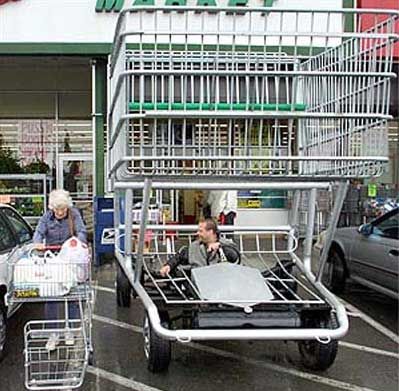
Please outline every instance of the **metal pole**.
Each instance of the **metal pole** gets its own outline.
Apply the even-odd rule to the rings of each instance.
[[[317,282],[321,280],[323,273],[324,268],[328,257],[328,255],[333,238],[335,234],[340,214],[346,195],[349,185],[349,181],[339,182],[336,199],[334,205],[331,220],[327,230],[326,235],[324,247],[319,261],[319,267],[316,278]]]
[[[132,220],[133,198],[133,189],[127,189],[125,195],[125,206],[124,204],[125,210],[124,212],[125,216],[125,236],[124,240],[125,246],[125,254],[126,258],[125,260],[126,266],[130,271],[132,268],[132,225],[133,221]]]
[[[306,237],[304,245],[304,263],[305,269],[311,272],[311,258],[312,246],[314,227],[315,216],[317,189],[311,189],[309,194],[308,213],[307,226],[306,233]]]
[[[294,234],[299,236],[298,233],[298,218],[299,212],[300,194],[301,194],[299,190],[296,190],[294,193],[292,209],[291,222],[290,221],[291,226],[294,231]],[[288,244],[288,248],[292,248],[293,242],[293,237],[289,235]]]
[[[137,253],[136,254],[137,260],[136,258],[135,277],[135,283],[139,282],[141,277],[143,261],[144,240],[145,236],[145,232],[147,224],[149,203],[150,201],[151,189],[152,179],[146,178],[144,182],[143,197],[142,207],[141,212],[141,217],[139,233]],[[131,225],[130,230],[131,232]]]

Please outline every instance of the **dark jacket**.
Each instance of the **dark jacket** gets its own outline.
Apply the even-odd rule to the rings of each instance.
[[[219,241],[222,251],[210,252],[207,251],[207,246],[198,240],[191,243],[188,248],[186,246],[182,249],[172,258],[167,263],[171,268],[172,270],[179,265],[190,265],[193,267],[200,267],[218,263],[224,260],[233,263],[239,261],[240,257],[239,251],[235,243],[229,240],[221,239]],[[224,258],[222,254],[226,257]]]

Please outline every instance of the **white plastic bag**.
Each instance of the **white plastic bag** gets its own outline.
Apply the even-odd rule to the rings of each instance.
[[[58,255],[59,259],[63,262],[71,265],[71,270],[75,277],[77,282],[84,282],[88,280],[89,274],[89,268],[90,258],[89,249],[87,245],[75,237],[71,237],[71,238],[64,242]]]

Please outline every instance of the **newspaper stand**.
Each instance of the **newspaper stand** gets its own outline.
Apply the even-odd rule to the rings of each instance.
[[[324,370],[333,363],[337,353],[338,341],[349,329],[345,307],[322,283],[328,252],[322,254],[317,270],[310,268],[317,192],[330,190],[332,185],[338,188],[326,235],[327,248],[331,242],[350,178],[376,177],[382,173],[387,162],[387,121],[391,118],[388,112],[393,46],[397,38],[398,12],[389,10],[242,8],[137,6],[120,12],[114,38],[109,75],[110,88],[108,161],[109,173],[117,205],[123,200],[125,208],[115,210],[116,256],[125,276],[145,306],[144,343],[149,370],[164,371],[169,365],[171,341],[186,342],[198,340],[294,340],[298,342],[303,364],[308,368]],[[149,265],[159,261],[159,266],[177,251],[175,238],[171,236],[164,247],[155,239],[152,253],[143,252],[146,229],[161,233],[175,229],[179,239],[192,236],[196,227],[161,225],[148,225],[148,207],[151,189],[251,190],[258,189],[287,190],[294,193],[288,226],[230,227],[239,243],[244,267],[255,267],[253,257],[259,260],[257,267],[272,296],[263,300],[220,298],[212,300],[182,267],[178,274],[161,278]],[[306,235],[302,255],[297,251],[298,213],[301,197],[305,193],[307,201]],[[140,225],[132,221],[133,191],[144,191]],[[139,229],[139,244],[134,250],[131,239],[132,232]]]
[[[38,303],[53,302],[64,303],[64,315],[55,320],[33,320],[26,323],[24,330],[25,385],[28,390],[58,390],[79,388],[83,384],[85,372],[88,366],[93,359],[93,351],[91,330],[92,324],[92,308],[93,294],[91,284],[91,277],[90,258],[84,261],[64,260],[57,256],[61,246],[49,246],[42,250],[35,250],[34,245],[26,245],[14,253],[9,262],[12,279],[8,296],[8,303]],[[54,351],[47,350],[46,345],[50,335],[56,333],[59,337],[59,342]],[[68,308],[73,302],[79,307],[79,319],[69,319]],[[74,341],[73,345],[66,345],[66,333],[72,333]]]

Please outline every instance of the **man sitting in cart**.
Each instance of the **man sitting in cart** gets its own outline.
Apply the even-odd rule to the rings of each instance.
[[[216,222],[210,218],[207,218],[200,222],[197,233],[198,239],[191,243],[188,248],[181,249],[179,252],[160,269],[160,274],[164,277],[176,268],[179,264],[187,264],[194,268],[215,264],[219,262],[227,261],[233,263],[240,263],[240,253],[235,243],[227,239],[220,238],[218,228]]]

